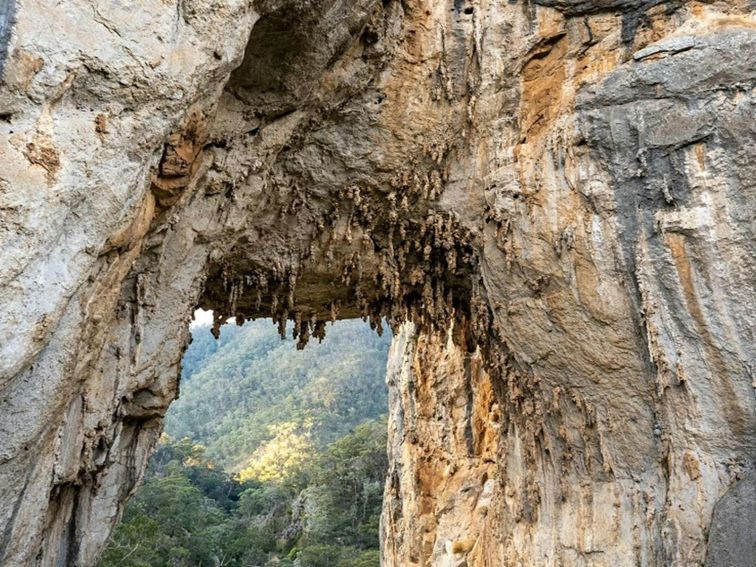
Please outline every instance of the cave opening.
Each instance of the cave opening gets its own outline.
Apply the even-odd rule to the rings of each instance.
[[[313,336],[305,348],[297,322],[291,321],[282,328],[270,318],[237,324],[229,319],[220,324],[212,311],[196,310],[190,328],[192,340],[183,356],[179,395],[166,413],[164,431],[150,460],[143,483],[132,497],[102,556],[99,566],[177,565],[376,566],[380,564],[379,521],[388,466],[386,366],[392,331],[359,319],[343,319],[328,324],[328,336]]]
[[[142,476],[178,387],[179,369],[195,307],[211,310],[222,342],[224,321],[270,318],[308,354],[333,321],[360,318],[394,333],[386,374],[391,396],[381,552],[386,566],[533,564],[753,565],[756,404],[753,385],[754,272],[752,198],[754,28],[752,2],[627,0],[466,1],[290,0],[152,2],[145,10],[129,10],[125,3],[41,3],[7,1],[0,8],[0,257],[0,565],[95,565],[115,522]],[[133,559],[174,515],[189,522],[224,514],[201,494],[196,508],[164,507],[165,522],[146,519],[131,526],[141,546],[124,548]],[[146,499],[198,496],[177,474],[173,486]],[[217,387],[215,420],[232,404]],[[202,464],[191,443],[173,448]],[[249,506],[270,510],[264,491]],[[210,535],[220,542],[228,535],[214,523]],[[186,550],[162,540],[181,562]]]

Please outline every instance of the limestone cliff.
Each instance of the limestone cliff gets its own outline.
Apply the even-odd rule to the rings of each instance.
[[[0,559],[2,565],[92,565],[142,471],[178,387],[178,370],[194,308],[213,309],[218,317],[294,319],[301,344],[323,337],[328,319],[363,316],[378,328],[385,317],[397,330],[389,366],[391,459],[382,529],[385,565],[751,565],[754,561],[756,421],[754,386],[754,240],[756,24],[750,1],[566,0],[148,0],[134,5],[92,0],[6,0],[0,7]]]

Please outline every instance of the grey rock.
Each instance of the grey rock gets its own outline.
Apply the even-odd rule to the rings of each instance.
[[[192,0],[143,2],[138,10],[84,0],[54,5],[35,0],[16,4],[0,95],[0,243],[0,561],[1,565],[93,565],[141,476],[178,388],[180,362],[194,308],[212,309],[218,318],[295,320],[300,344],[324,336],[329,319],[363,317],[376,328],[387,319],[396,331],[387,373],[390,396],[390,466],[381,531],[384,565],[699,565],[731,540],[728,532],[710,528],[714,506],[754,456],[754,233],[754,22],[747,2],[676,3],[620,2],[392,2]]]
[[[4,66],[8,53],[8,45],[12,31],[14,13],[15,11],[15,0],[6,0],[0,7],[0,78],[2,77]]]
[[[705,567],[752,567],[756,558],[756,475],[753,470],[746,476],[735,483],[721,498],[715,506],[708,539],[708,549]]]

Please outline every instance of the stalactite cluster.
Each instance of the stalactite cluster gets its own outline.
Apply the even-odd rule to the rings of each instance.
[[[395,327],[409,320],[428,330],[456,327],[473,329],[482,335],[480,289],[477,248],[474,234],[463,227],[453,212],[441,212],[433,207],[433,199],[442,188],[440,175],[435,170],[421,180],[417,175],[398,177],[386,193],[353,185],[344,188],[330,213],[319,217],[318,229],[300,256],[291,255],[289,263],[248,266],[234,258],[234,268],[221,262],[208,279],[202,305],[215,311],[216,329],[230,317],[240,322],[259,317],[272,317],[284,335],[287,321],[294,321],[292,332],[302,348],[311,337],[323,340],[326,321],[342,317],[361,317],[380,333],[383,319]],[[338,289],[337,298],[319,297],[317,291],[322,285]],[[326,219],[347,219],[337,226]],[[321,264],[329,267],[326,275],[319,272]],[[288,202],[281,207],[290,215]]]

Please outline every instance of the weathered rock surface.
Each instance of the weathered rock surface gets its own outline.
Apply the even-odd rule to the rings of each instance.
[[[4,565],[92,565],[140,475],[178,388],[178,370],[192,311],[199,305],[223,317],[294,319],[302,343],[323,336],[330,318],[363,316],[379,327],[384,316],[398,329],[389,366],[391,458],[382,531],[385,565],[752,565],[753,496],[756,418],[754,387],[754,241],[756,21],[749,1],[357,0],[149,0],[136,9],[120,2],[24,0],[0,5],[0,562]]]

